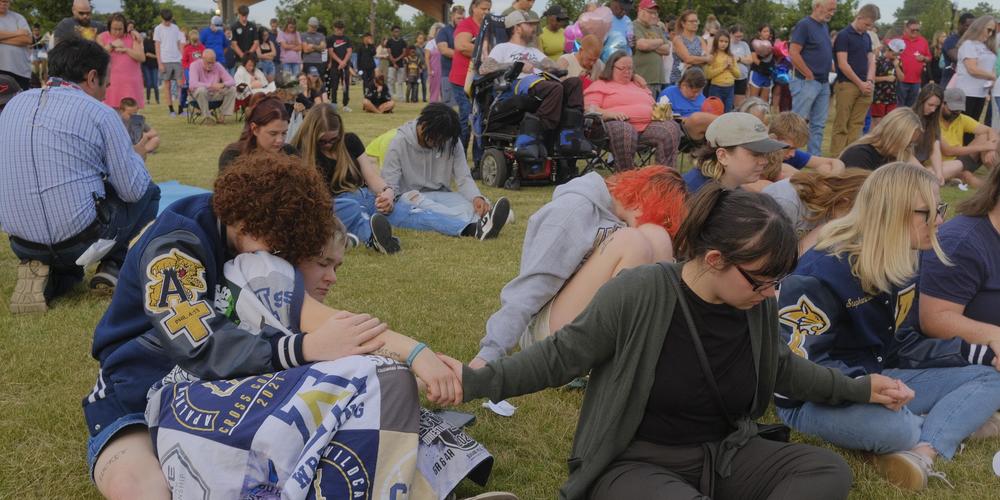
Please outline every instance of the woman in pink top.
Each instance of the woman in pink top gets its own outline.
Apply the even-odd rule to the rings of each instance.
[[[122,99],[127,97],[135,99],[140,109],[144,107],[144,84],[140,64],[146,60],[142,42],[137,31],[126,32],[126,19],[121,13],[115,13],[110,17],[108,31],[101,33],[97,38],[98,43],[110,53],[111,57],[109,70],[110,82],[105,96],[104,103],[114,108],[118,108]]]
[[[605,121],[611,151],[618,170],[633,169],[635,152],[639,143],[655,147],[656,164],[674,167],[681,134],[680,126],[673,121],[652,121],[652,113],[655,102],[646,84],[635,81],[633,61],[624,51],[617,51],[610,56],[598,80],[589,85],[584,92],[585,108],[590,112],[599,112]]]

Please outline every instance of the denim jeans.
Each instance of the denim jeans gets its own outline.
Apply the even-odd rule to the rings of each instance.
[[[263,72],[265,76],[271,77],[274,76],[275,70],[275,65],[273,61],[267,61],[263,60],[258,63],[258,68]]]
[[[829,110],[830,88],[827,81],[807,80],[793,77],[788,85],[792,98],[792,111],[804,118],[809,122],[810,135],[808,145],[808,152],[815,156],[821,156],[823,133]]]
[[[301,71],[302,67],[301,63],[281,63],[281,69],[282,73],[290,73],[291,82],[295,82],[298,76]]]
[[[451,95],[453,99],[457,104],[461,129],[460,136],[463,146],[463,151],[468,151],[471,135],[472,105],[469,96],[465,93],[464,86],[451,83]],[[477,158],[474,151],[474,158]]]
[[[733,110],[734,90],[734,86],[722,87],[724,86],[708,85],[708,97],[717,97],[724,103],[724,112],[729,112]]]
[[[453,107],[457,105],[452,95],[453,94],[452,85],[448,78],[448,74],[442,74],[441,85],[441,102]]]
[[[434,191],[430,192],[421,192],[422,198],[418,205],[420,208],[459,219],[471,223],[477,222],[480,218],[475,212],[473,204],[461,194],[457,192],[447,191]]]
[[[151,182],[142,197],[134,203],[127,203],[120,199],[111,187],[106,185],[106,195],[102,205],[107,208],[107,221],[98,221],[98,239],[115,240],[115,245],[101,261],[109,261],[121,266],[124,261],[129,244],[147,224],[155,218],[158,212],[160,197],[160,189],[156,184]],[[65,292],[82,279],[84,274],[84,269],[74,263],[95,241],[82,241],[74,245],[57,250],[43,250],[25,247],[11,240],[11,249],[20,260],[38,260],[50,266],[50,290],[46,292],[46,299],[52,299]]]
[[[899,82],[897,85],[897,102],[900,107],[912,107],[916,100],[921,88],[921,83],[909,83]]]
[[[962,441],[980,427],[994,413],[1000,408],[1000,372],[990,366],[972,365],[963,367],[919,369],[886,369],[881,374],[901,380],[915,392],[915,398],[902,410],[895,412],[877,404],[854,404],[847,406],[831,406],[814,403],[805,403],[797,408],[777,408],[778,415],[786,424],[803,433],[814,435],[843,448],[869,451],[880,454],[909,450],[921,443],[928,443],[944,457],[951,460]]]
[[[458,218],[415,207],[400,199],[395,204],[393,211],[386,215],[391,225],[403,228],[437,232],[450,236],[459,236],[470,223]],[[375,205],[376,195],[367,188],[362,188],[356,191],[337,195],[334,201],[335,211],[337,215],[347,228],[348,232],[355,234],[363,242],[367,242],[371,237],[371,229],[368,221],[376,211]]]

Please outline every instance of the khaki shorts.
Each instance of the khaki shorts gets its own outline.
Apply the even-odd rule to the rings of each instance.
[[[540,341],[551,335],[549,326],[552,306],[554,299],[548,302],[531,320],[522,335],[519,341],[519,347],[523,350],[531,345]]]

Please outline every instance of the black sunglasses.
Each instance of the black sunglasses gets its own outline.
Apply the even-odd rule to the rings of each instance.
[[[945,202],[939,202],[936,207],[935,212],[936,217],[940,217],[943,219],[945,216],[949,207],[949,204]],[[920,209],[913,212],[924,215],[924,220],[926,224],[930,222],[931,211],[928,209]]]
[[[786,277],[784,276],[773,280],[763,281],[758,281],[737,264],[735,267],[751,286],[753,292],[758,292],[772,287],[778,289],[781,281]]]

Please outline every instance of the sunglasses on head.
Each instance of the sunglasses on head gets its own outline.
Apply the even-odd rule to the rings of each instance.
[[[739,272],[751,286],[753,292],[758,292],[772,287],[778,289],[781,281],[785,278],[784,276],[773,280],[759,281],[754,278],[746,271],[737,264],[736,268]]]

